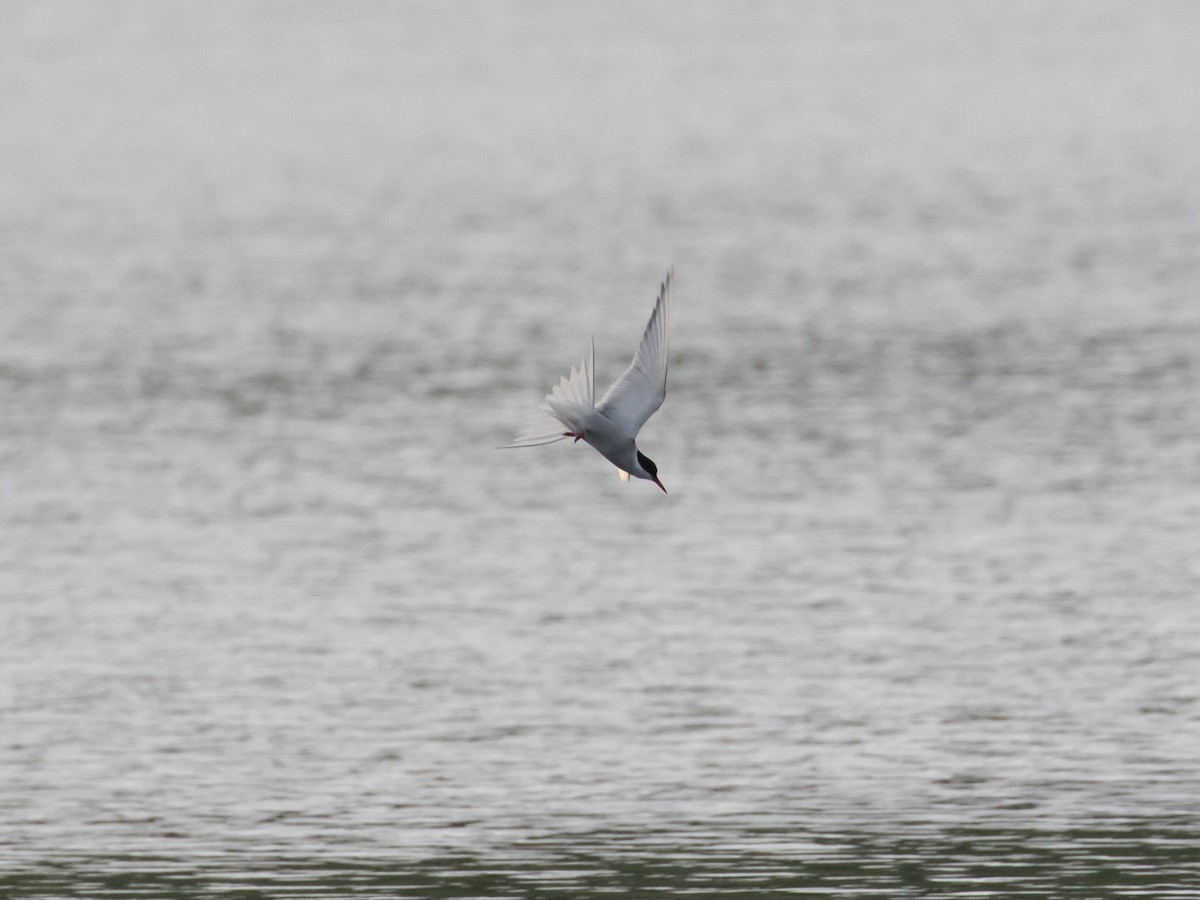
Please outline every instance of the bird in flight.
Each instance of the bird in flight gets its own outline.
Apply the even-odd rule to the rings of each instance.
[[[673,268],[662,282],[654,308],[632,363],[596,404],[594,397],[594,340],[579,369],[572,368],[570,378],[563,376],[539,408],[538,417],[507,447],[531,447],[573,438],[576,443],[582,439],[618,468],[622,482],[632,476],[653,481],[666,494],[655,463],[637,449],[635,439],[642,426],[661,405],[665,397],[670,329],[670,306]]]

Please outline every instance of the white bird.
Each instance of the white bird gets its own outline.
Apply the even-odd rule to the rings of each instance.
[[[617,467],[624,482],[630,475],[652,481],[666,493],[666,489],[659,480],[655,463],[637,449],[635,439],[642,426],[661,405],[665,397],[670,329],[670,306],[673,268],[662,283],[655,306],[631,365],[608,390],[598,404],[594,402],[594,340],[579,369],[572,368],[570,378],[564,376],[540,406],[538,417],[507,447],[525,447],[543,445],[570,438],[585,441]]]

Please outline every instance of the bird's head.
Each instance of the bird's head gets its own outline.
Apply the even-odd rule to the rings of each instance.
[[[668,493],[662,484],[657,475],[657,467],[655,463],[641,452],[637,450],[637,459],[639,464],[648,475],[649,479],[653,481],[664,493]]]

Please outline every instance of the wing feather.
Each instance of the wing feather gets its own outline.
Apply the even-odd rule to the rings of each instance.
[[[647,420],[661,405],[665,397],[671,320],[671,290],[674,271],[672,267],[662,283],[655,306],[631,365],[607,391],[597,407],[599,411],[634,437]]]

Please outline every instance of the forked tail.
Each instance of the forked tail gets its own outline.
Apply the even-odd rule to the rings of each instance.
[[[560,381],[545,398],[534,418],[507,447],[535,446],[556,442],[584,430],[588,416],[594,407],[594,339],[579,368],[572,368],[570,377],[563,376]]]

